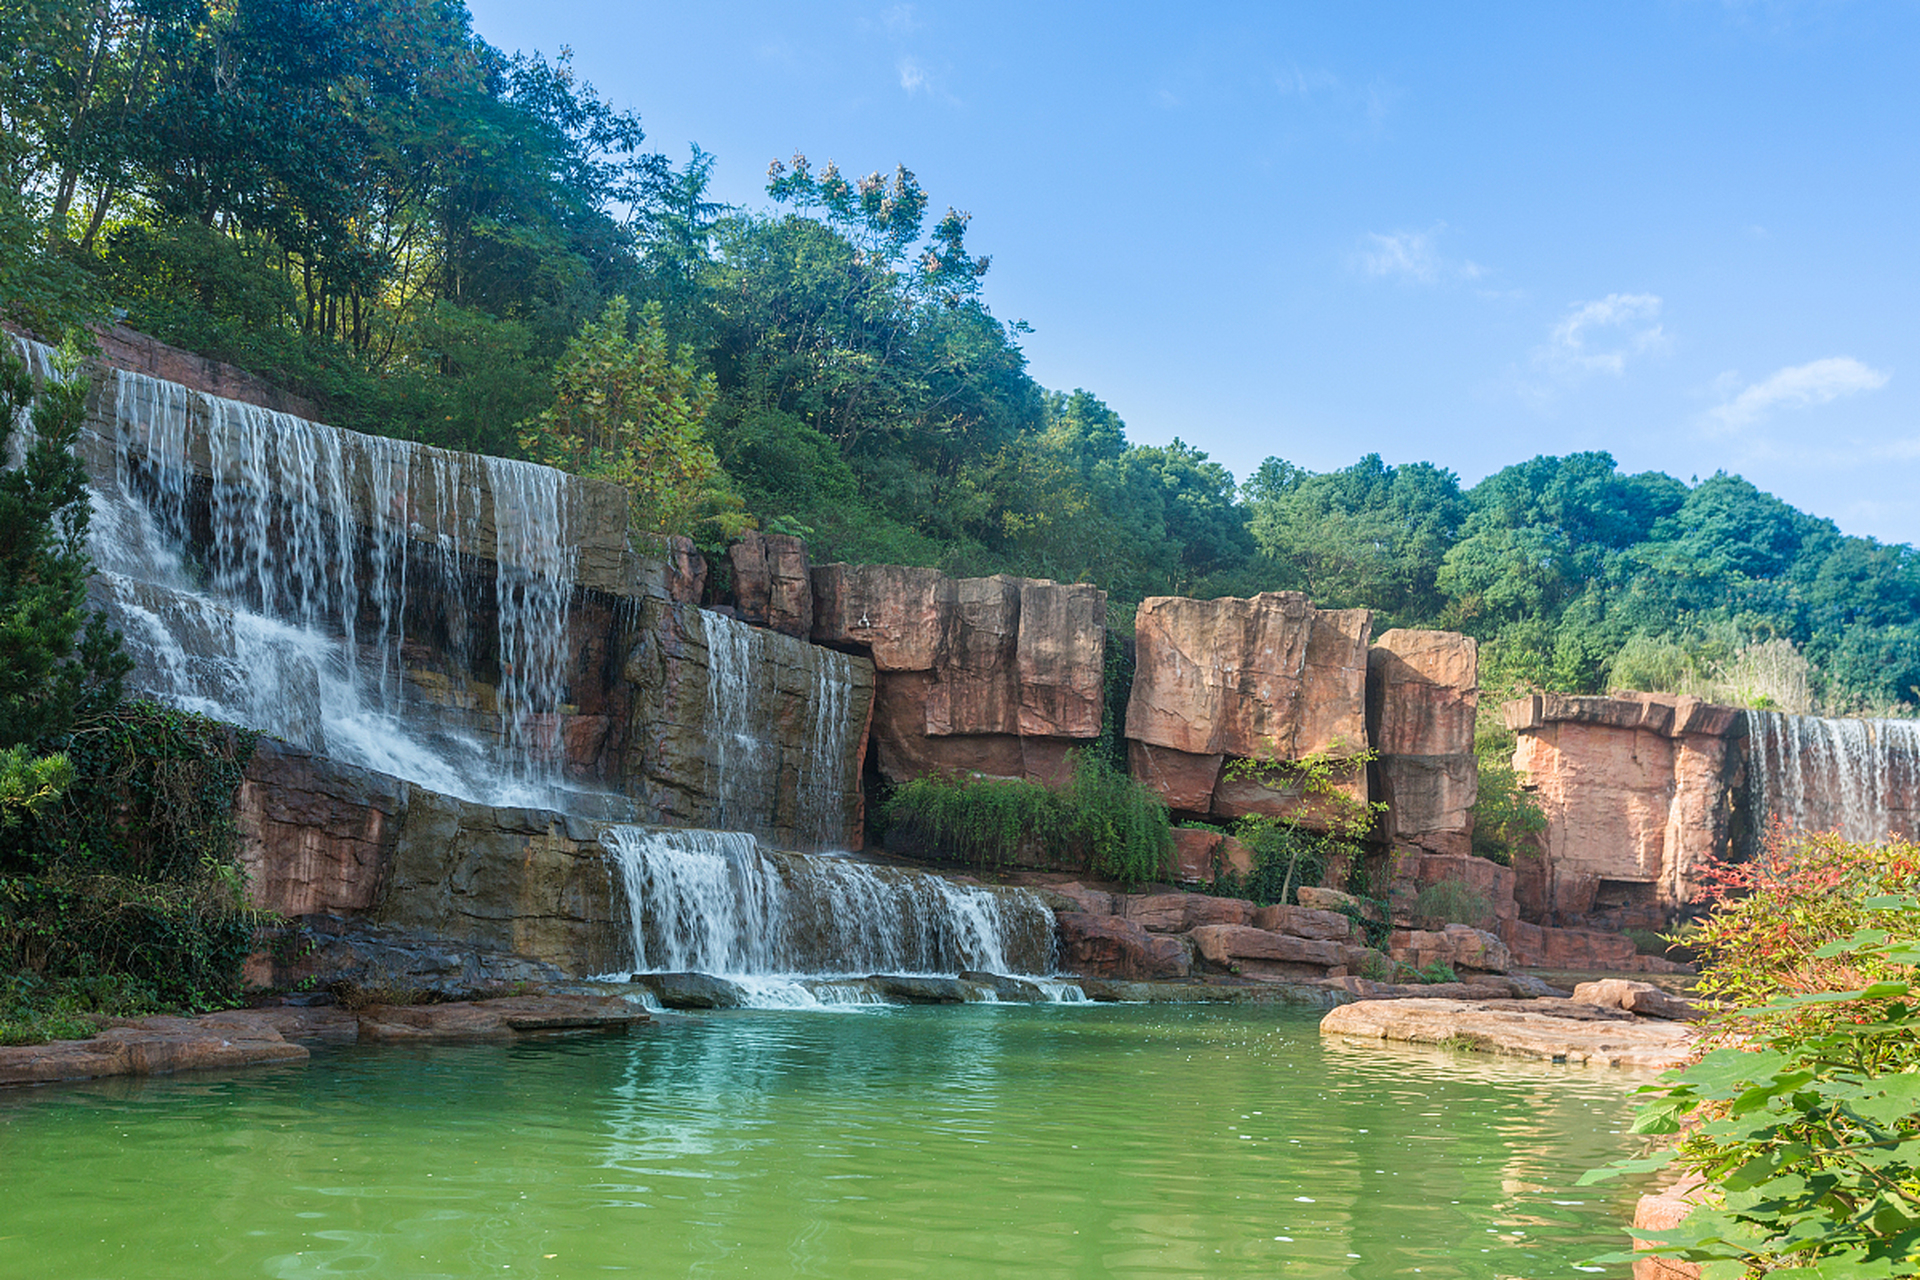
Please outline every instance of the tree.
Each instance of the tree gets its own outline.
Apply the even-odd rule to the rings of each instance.
[[[713,376],[700,374],[684,352],[670,347],[655,303],[643,308],[637,322],[625,296],[611,300],[598,320],[583,325],[554,371],[555,404],[523,425],[522,446],[538,462],[623,485],[629,492],[631,527],[653,533],[688,533],[701,521],[718,522],[722,537],[751,527],[740,517],[738,499],[731,495],[727,478],[704,434],[704,422],[716,396]]]
[[[84,546],[90,509],[85,472],[72,448],[84,418],[88,381],[74,373],[71,359],[65,376],[49,380],[36,401],[32,380],[21,362],[8,353],[0,356],[0,459],[10,456],[15,435],[32,420],[21,466],[0,470],[0,750],[56,740],[119,699],[121,677],[132,667],[102,615],[87,608],[86,583],[92,565]]]

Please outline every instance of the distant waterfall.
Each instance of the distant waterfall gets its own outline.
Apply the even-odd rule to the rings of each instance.
[[[1004,973],[1045,973],[1051,970],[1052,916],[1038,897],[1028,892],[959,885],[934,874],[865,864],[841,857],[768,854],[751,835],[697,830],[672,831],[614,826],[601,837],[615,862],[630,902],[634,969],[657,972],[699,971],[719,975],[780,975],[953,974],[969,969]]]
[[[1895,836],[1920,837],[1920,721],[1883,719],[1845,719],[1749,711],[1749,790],[1760,832],[1774,821],[1807,833],[1835,831],[1851,841],[1873,843]]]
[[[769,709],[789,702],[774,685],[775,669],[768,659],[769,632],[705,610],[700,615],[708,653],[707,688],[712,761],[708,790],[719,799],[713,825],[730,829],[748,829],[782,791],[782,763],[773,726],[764,721]],[[826,850],[841,845],[845,839],[846,801],[853,768],[846,738],[852,699],[852,667],[847,655],[828,649],[809,647],[810,687],[804,692],[806,752],[785,764],[794,774],[787,784],[793,806],[792,828],[798,841]]]
[[[91,549],[136,663],[135,687],[177,705],[256,728],[326,754],[469,800],[545,807],[557,802],[567,616],[575,557],[565,524],[565,477],[551,469],[508,460],[476,458],[339,429],[126,371],[112,372],[112,483],[96,475]],[[462,688],[474,635],[477,556],[494,558],[500,677],[489,729],[484,706]],[[402,653],[409,621],[441,631],[457,669],[435,675],[437,701],[413,685]],[[492,494],[492,540],[482,525],[485,493]]]

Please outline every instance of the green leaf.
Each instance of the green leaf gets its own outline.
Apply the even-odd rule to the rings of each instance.
[[[1646,1156],[1619,1160],[1602,1167],[1587,1171],[1574,1185],[1581,1186],[1607,1181],[1624,1174],[1644,1173],[1667,1167],[1678,1153],[1674,1150],[1668,1149]]]

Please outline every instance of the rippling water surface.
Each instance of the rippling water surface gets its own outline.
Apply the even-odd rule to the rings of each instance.
[[[1321,1043],[1312,1016],[1242,1007],[972,1007],[824,1013],[735,1013],[655,1028],[624,1038],[428,1050],[323,1051],[307,1067],[0,1093],[0,1274],[8,1277],[451,1276],[1407,1277],[1578,1276],[1578,1260],[1619,1245],[1634,1188],[1573,1188],[1581,1171],[1623,1152],[1634,1074],[1503,1062],[1466,1054]]]

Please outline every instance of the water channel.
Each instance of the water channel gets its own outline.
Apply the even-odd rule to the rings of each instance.
[[[450,1276],[1427,1277],[1576,1277],[1579,1260],[1619,1246],[1635,1187],[1574,1188],[1580,1172],[1623,1152],[1635,1073],[1529,1064],[1443,1051],[1322,1044],[1313,1015],[1267,1009],[1190,1006],[969,1006],[720,1014],[618,1037],[500,1046],[323,1050],[307,1065],[233,1075],[106,1081],[0,1094],[0,1165],[9,1173],[0,1230],[0,1275],[186,1277]]]

